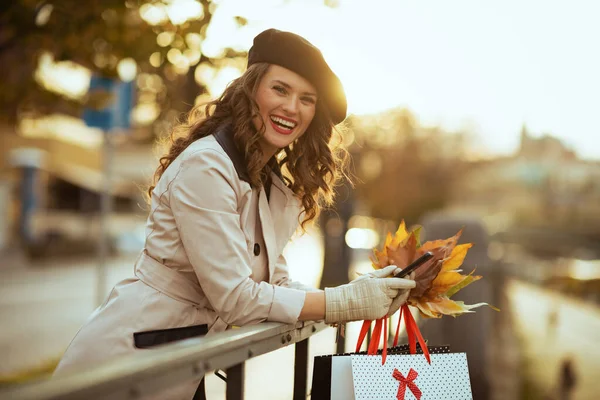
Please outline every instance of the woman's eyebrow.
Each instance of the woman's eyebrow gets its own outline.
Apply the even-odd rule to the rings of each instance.
[[[273,81],[280,84],[283,86],[288,89],[292,89],[292,87],[287,83],[283,81],[277,79]],[[317,97],[317,94],[313,92],[304,92],[303,95],[310,95],[316,97]]]

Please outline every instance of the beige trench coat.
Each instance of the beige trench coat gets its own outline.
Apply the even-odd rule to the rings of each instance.
[[[296,323],[304,303],[306,287],[290,281],[282,250],[298,226],[300,202],[277,173],[273,173],[269,199],[264,190],[250,186],[243,159],[233,143],[231,131],[222,127],[217,133],[193,142],[167,169],[152,192],[151,209],[147,222],[145,246],[135,265],[135,277],[118,283],[105,301],[90,317],[74,338],[58,366],[55,375],[112,360],[117,356],[148,350],[135,348],[133,337],[135,332],[208,324],[209,334],[221,331],[234,324],[238,326],[268,321]],[[192,399],[198,381],[181,387],[177,395],[171,393],[163,398]]]

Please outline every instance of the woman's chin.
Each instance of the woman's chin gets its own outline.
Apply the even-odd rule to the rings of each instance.
[[[286,147],[293,142],[293,135],[283,135],[276,133],[270,133],[264,138],[266,143],[271,147],[275,148],[279,150]]]

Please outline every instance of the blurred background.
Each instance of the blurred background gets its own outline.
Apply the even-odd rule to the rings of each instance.
[[[268,27],[297,32],[318,46],[345,86],[350,112],[343,139],[353,159],[356,186],[341,185],[335,209],[322,214],[320,222],[285,248],[293,279],[321,287],[341,284],[370,269],[369,254],[403,218],[409,226],[422,225],[426,240],[448,237],[464,227],[463,242],[475,242],[464,267],[485,277],[454,297],[469,303],[486,301],[502,309],[500,313],[484,308],[458,319],[419,320],[430,344],[450,344],[453,351],[467,351],[475,399],[595,399],[600,388],[600,147],[600,54],[598,50],[600,5],[595,1],[481,1],[225,0],[123,0],[57,1],[17,0],[0,4],[0,358],[0,386],[20,384],[47,376],[78,329],[116,282],[133,274],[133,262],[143,246],[146,209],[145,191],[172,125],[193,106],[219,96],[227,83],[242,73],[253,37]],[[291,373],[277,379],[259,374],[274,360],[294,359],[288,348],[249,361],[256,367],[247,368],[247,398],[291,399]],[[335,351],[332,329],[312,339],[311,354]],[[209,398],[224,398],[224,385],[208,377]],[[353,349],[359,327],[349,325],[346,349]]]

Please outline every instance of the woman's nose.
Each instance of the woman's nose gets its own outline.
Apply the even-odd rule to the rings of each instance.
[[[283,106],[283,109],[287,112],[291,114],[295,114],[298,112],[299,108],[299,100],[297,96],[292,95],[287,97],[285,102]]]

